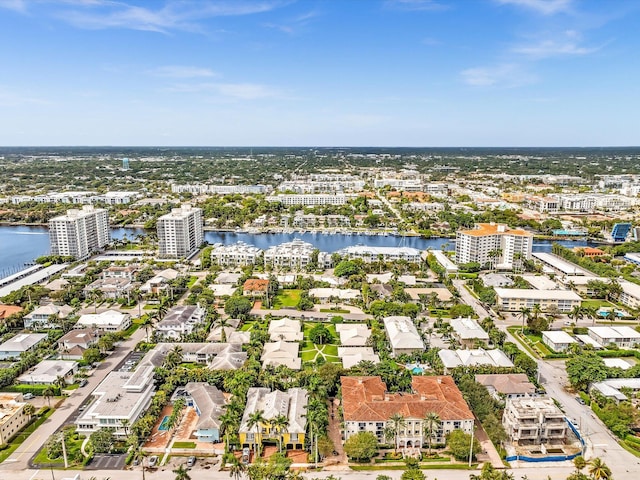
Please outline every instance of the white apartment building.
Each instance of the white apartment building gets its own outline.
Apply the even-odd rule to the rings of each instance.
[[[599,326],[597,327],[588,327],[588,336],[590,337],[603,347],[614,343],[618,348],[633,348],[640,343],[640,334],[634,329],[628,326]]]
[[[299,239],[294,239],[293,241],[283,243],[279,245],[268,248],[264,253],[264,259],[265,265],[271,265],[276,269],[287,268],[298,269],[305,268],[311,262],[313,253],[315,249],[312,244],[303,241]]]
[[[211,254],[211,259],[213,263],[223,267],[230,266],[243,266],[256,264],[263,251],[255,246],[240,241],[234,244],[228,245],[224,245],[218,244],[214,245]]]
[[[219,185],[197,184],[188,184],[182,185],[172,184],[171,189],[172,193],[212,194],[222,195],[231,194],[265,194],[273,188],[267,185]]]
[[[203,230],[203,225],[202,210],[188,205],[183,205],[179,208],[175,208],[169,213],[158,218],[157,224],[157,228],[159,243],[159,257],[164,258],[188,258],[196,252],[203,242],[204,237]]]
[[[374,188],[382,188],[388,186],[394,189],[402,191],[423,191],[423,186],[422,182],[418,179],[385,178],[374,179]]]
[[[133,372],[114,371],[108,374],[105,378],[92,393],[94,400],[75,422],[78,432],[87,436],[101,428],[111,428],[117,437],[124,438],[128,432],[122,425],[122,421],[126,420],[129,426],[133,424],[149,405],[154,392],[153,366],[140,366]]]
[[[520,445],[563,444],[567,433],[568,426],[563,414],[550,397],[526,397],[507,400],[502,421],[505,430],[511,441]]]
[[[309,206],[324,205],[345,205],[348,199],[347,195],[341,194],[302,194],[298,195],[294,194],[282,194],[278,195],[267,196],[266,200],[270,202],[279,202],[286,206],[299,205]]]
[[[95,208],[91,206],[83,206],[82,209],[71,209],[64,215],[52,218],[49,222],[49,229],[52,255],[70,256],[80,260],[88,258],[92,254],[104,248],[110,241],[110,237],[107,210]]]
[[[322,181],[318,180],[298,181],[288,181],[284,182],[278,186],[278,191],[283,192],[294,192],[298,194],[340,193],[348,191],[353,192],[362,191],[366,181],[354,178],[349,180],[328,180]]]
[[[456,237],[456,252],[455,259],[458,264],[463,264],[475,261],[481,265],[491,264],[504,269],[512,269],[515,263],[531,258],[533,235],[529,232],[518,229],[511,229],[505,224],[483,223],[476,225],[475,229],[458,231]],[[517,254],[521,256],[519,260]]]
[[[381,257],[384,262],[390,261],[404,260],[410,263],[418,263],[421,261],[420,250],[409,247],[375,247],[356,245],[347,247],[336,252],[340,256],[351,259],[359,258],[368,263],[378,261]]]
[[[0,392],[0,445],[6,445],[22,428],[28,424],[30,416],[25,413],[24,408],[27,404],[23,399],[22,393],[18,393]]]
[[[546,290],[524,289],[495,288],[496,294],[496,305],[498,309],[506,311],[518,311],[523,308],[531,308],[537,304],[543,311],[547,311],[551,308],[557,308],[560,312],[565,313],[571,311],[573,307],[581,305],[582,298],[576,293],[570,290]]]

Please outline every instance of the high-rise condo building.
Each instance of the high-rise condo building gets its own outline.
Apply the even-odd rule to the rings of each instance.
[[[533,234],[522,229],[510,229],[507,225],[492,223],[480,223],[474,229],[458,231],[456,238],[456,263],[461,264],[476,262],[483,266],[488,264],[496,268],[509,269],[516,267],[522,268],[523,261],[531,258],[533,239]]]
[[[49,223],[51,250],[52,255],[70,256],[80,260],[86,259],[92,254],[104,248],[110,241],[108,218],[108,213],[106,209],[95,208],[87,205],[80,209],[71,209],[64,215],[52,218]]]
[[[179,208],[175,208],[169,213],[158,218],[157,224],[157,228],[159,244],[159,256],[162,258],[187,258],[197,251],[203,242],[203,226],[202,209],[193,207],[190,205],[183,205]]]

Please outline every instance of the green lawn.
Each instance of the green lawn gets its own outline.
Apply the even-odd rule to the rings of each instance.
[[[55,410],[53,408],[48,410],[45,414],[40,417],[34,422],[25,428],[10,442],[6,448],[0,451],[0,463],[4,462],[29,436],[32,433],[43,423],[52,415]]]
[[[317,345],[311,342],[308,337],[312,328],[319,324],[316,322],[307,322],[303,323],[304,341],[301,351],[301,357],[303,362],[314,362],[318,357],[323,357],[326,362],[338,363],[342,362],[338,356],[338,347],[339,337],[336,331],[335,325],[327,323],[324,324],[330,332],[334,339],[335,343],[322,345]]]
[[[335,313],[346,314],[351,313],[349,312],[351,311],[338,308],[332,308],[328,309],[320,309],[320,312],[325,313]]]
[[[174,442],[172,446],[172,448],[192,449],[196,448],[196,444],[193,442],[186,441],[182,442]]]
[[[302,290],[296,289],[286,289],[281,291],[275,298],[273,304],[273,309],[286,308],[296,308],[299,301]]]
[[[187,288],[190,288],[197,282],[198,278],[197,276],[190,276],[189,280],[187,283]]]
[[[581,302],[581,306],[584,308],[597,308],[595,309],[604,308],[613,308],[616,306],[611,303],[605,300],[599,299],[589,299],[591,300],[586,300]]]
[[[82,464],[72,461],[73,458],[84,458],[81,453],[81,446],[85,437],[82,435],[75,434],[72,438],[66,440],[65,444],[70,468],[78,467]],[[34,457],[33,463],[37,465],[48,464],[53,464],[55,468],[63,468],[64,464],[64,460],[62,456],[55,459],[49,459],[47,456],[47,451],[46,446],[40,450],[35,458]]]

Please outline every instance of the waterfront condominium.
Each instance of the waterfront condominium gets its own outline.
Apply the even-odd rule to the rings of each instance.
[[[518,267],[522,268],[522,263],[531,257],[533,238],[531,233],[521,229],[510,229],[506,224],[482,223],[477,225],[474,229],[458,231],[456,238],[456,263],[461,264],[476,262],[482,266],[489,265],[495,268],[505,269],[509,270]]]
[[[202,210],[188,205],[183,205],[179,208],[175,208],[169,213],[158,218],[157,224],[157,228],[159,244],[159,256],[162,258],[188,258],[194,254],[203,243],[203,225]]]
[[[86,259],[93,253],[101,250],[109,243],[110,239],[107,210],[86,205],[79,209],[71,209],[64,215],[52,218],[49,223],[51,250],[52,255],[70,256],[80,260]]]

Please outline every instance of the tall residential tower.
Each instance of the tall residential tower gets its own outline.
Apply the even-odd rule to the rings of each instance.
[[[91,254],[104,248],[110,241],[108,218],[108,213],[106,209],[95,208],[87,205],[80,209],[71,209],[64,215],[52,218],[49,223],[51,250],[52,255],[70,256],[80,260],[88,258]]]
[[[511,269],[515,266],[521,268],[524,261],[531,258],[533,239],[533,234],[522,229],[510,229],[506,224],[482,223],[477,225],[474,229],[458,231],[456,238],[456,255],[455,259],[458,264],[463,264],[471,262],[476,262],[483,266],[487,264],[503,269]]]
[[[179,208],[172,209],[171,213],[159,217],[157,223],[157,228],[159,244],[159,256],[162,258],[188,258],[196,252],[203,242],[203,225],[202,210],[188,205],[184,205]]]

